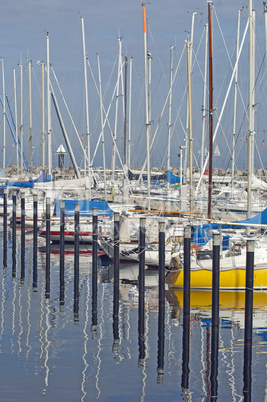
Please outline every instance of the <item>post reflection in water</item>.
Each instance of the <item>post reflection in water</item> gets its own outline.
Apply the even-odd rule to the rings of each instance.
[[[38,400],[45,395],[48,400],[124,400],[132,397],[136,400],[210,400],[217,387],[219,400],[241,400],[243,396],[249,400],[266,400],[266,363],[265,359],[267,324],[266,312],[267,294],[263,292],[254,292],[253,329],[253,341],[251,345],[243,345],[244,319],[244,297],[243,293],[226,292],[220,293],[220,349],[216,348],[212,352],[211,337],[217,338],[212,334],[211,317],[211,292],[191,290],[190,297],[191,310],[189,315],[183,315],[183,290],[166,291],[164,324],[167,332],[159,332],[159,271],[145,268],[144,315],[144,332],[141,338],[138,333],[139,301],[138,279],[139,264],[119,264],[119,309],[117,322],[113,318],[113,294],[114,266],[98,266],[97,287],[98,293],[97,332],[91,334],[91,324],[93,320],[92,278],[90,252],[80,248],[79,321],[73,321],[74,247],[65,247],[65,288],[64,309],[60,307],[59,270],[59,249],[51,248],[51,281],[50,298],[46,299],[46,255],[38,249],[38,285],[36,293],[32,287],[32,274],[33,242],[28,236],[25,251],[25,280],[22,284],[19,275],[12,277],[12,256],[10,235],[7,259],[9,269],[1,269],[0,304],[0,362],[2,387],[0,396],[4,400],[17,400],[18,391],[23,400]],[[244,375],[249,380],[244,386],[240,361],[244,355]],[[157,369],[164,367],[164,381],[155,375]],[[113,339],[120,339],[115,349],[111,349]],[[17,230],[17,255],[20,250],[19,234]],[[245,352],[251,346],[253,355],[249,360],[250,353]],[[164,354],[164,338],[168,343]],[[43,265],[39,263],[43,255]],[[10,369],[14,375],[10,379]],[[16,389],[13,385],[16,377]]]

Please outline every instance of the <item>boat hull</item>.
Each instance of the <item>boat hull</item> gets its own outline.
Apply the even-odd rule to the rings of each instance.
[[[227,290],[246,289],[246,270],[242,268],[232,268],[230,269],[225,269],[220,271],[220,279],[219,283],[220,289]],[[212,289],[212,269],[195,269],[191,271],[190,286],[194,289]],[[254,290],[258,290],[267,289],[267,266],[263,267],[254,267]],[[183,288],[184,278],[184,273],[183,269],[177,269],[172,278],[171,282],[171,286],[175,288]]]

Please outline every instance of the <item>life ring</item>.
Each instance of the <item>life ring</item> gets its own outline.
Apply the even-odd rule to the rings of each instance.
[[[200,247],[199,246],[195,244],[191,244],[191,255],[198,254],[200,250]]]

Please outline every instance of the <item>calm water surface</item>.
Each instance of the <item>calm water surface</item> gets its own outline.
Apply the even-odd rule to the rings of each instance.
[[[18,228],[16,250],[16,273],[12,278],[12,238],[9,232],[7,255],[7,268],[3,268],[3,247],[1,247],[0,322],[0,372],[1,378],[0,401],[90,401],[94,400],[105,401],[209,401],[211,393],[211,294],[206,292],[191,292],[189,373],[187,377],[189,386],[185,391],[181,385],[183,370],[182,352],[183,348],[183,292],[166,292],[164,359],[164,375],[159,377],[157,371],[158,345],[158,280],[156,271],[148,271],[146,277],[145,318],[145,364],[139,365],[138,324],[138,293],[131,281],[137,279],[139,265],[129,264],[120,264],[120,289],[119,324],[119,343],[116,349],[113,345],[113,267],[99,265],[97,329],[96,333],[91,331],[92,317],[91,255],[80,255],[79,307],[78,318],[74,316],[73,294],[74,290],[73,255],[65,255],[65,298],[63,307],[59,302],[59,254],[51,253],[51,291],[49,299],[45,294],[45,254],[38,251],[38,281],[37,292],[32,289],[33,248],[31,235],[26,237],[25,278],[23,284],[20,279],[20,232]],[[244,325],[244,299],[242,295],[236,298],[232,293],[221,297],[219,348],[218,355],[218,397],[213,400],[222,401],[243,401]],[[251,373],[251,401],[267,401],[267,313],[267,296],[263,292],[254,298],[255,302]],[[4,243],[0,233],[0,244]]]

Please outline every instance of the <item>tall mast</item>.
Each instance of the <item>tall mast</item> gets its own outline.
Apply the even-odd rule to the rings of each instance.
[[[150,156],[150,140],[151,122],[149,118],[149,94],[148,71],[148,63],[147,40],[147,36],[146,17],[145,6],[142,2],[143,14],[143,23],[144,45],[144,56],[145,78],[145,121],[146,127],[147,149],[147,185],[148,209],[150,210],[150,198],[151,176],[151,168],[150,163],[151,165]]]
[[[47,132],[48,148],[48,174],[52,176],[52,151],[51,132],[52,131],[51,124],[51,100],[50,79],[50,61],[49,40],[49,34],[47,31],[47,106],[48,128]]]
[[[265,23],[265,53],[267,56],[267,5],[265,0],[263,3],[264,7],[264,11]],[[267,58],[265,55],[266,65],[266,69],[267,67]]]
[[[131,112],[132,94],[132,63],[133,59],[131,56],[130,60],[129,71],[129,105],[128,124],[128,145],[127,160],[127,164],[129,170],[130,168],[131,160],[130,156],[131,152]]]
[[[185,149],[184,168],[184,174],[186,181],[187,179],[187,169],[188,159],[189,139],[189,107],[188,98],[187,100],[187,113],[186,120],[185,145]],[[192,52],[193,48],[194,32],[194,23],[196,12],[193,12],[192,15],[191,28],[190,43],[191,41],[190,59],[190,63],[192,63]],[[190,71],[192,71],[192,67],[190,64]]]
[[[238,80],[238,64],[235,73],[235,80],[234,101],[234,108],[233,125],[233,129],[232,150],[232,168],[231,179],[232,177],[231,184],[231,188],[232,198],[233,196],[234,177],[235,165],[235,151],[236,131],[236,110],[237,100]],[[240,19],[241,11],[239,8],[238,13],[238,20],[237,31],[236,52],[236,60],[238,59],[239,47],[240,26]]]
[[[252,0],[249,0],[249,120],[248,143],[248,188],[247,211],[247,218],[251,218],[251,201],[252,179],[252,145],[253,125],[252,127],[253,119],[252,115],[253,113],[253,105],[252,96],[254,83],[253,80],[253,71],[252,67],[253,53],[253,25],[252,4]]]
[[[123,185],[124,190],[123,193],[123,198],[125,202],[127,198],[128,199],[129,190],[129,186],[127,182],[128,174],[128,168],[127,161],[128,163],[127,152],[127,95],[128,97],[127,91],[128,71],[128,58],[129,57],[125,56],[125,66],[124,87],[124,111],[123,109],[124,115],[124,159],[123,163],[124,165],[123,169],[124,173],[123,180],[124,184]]]
[[[129,57],[125,56],[125,68],[124,93],[124,164],[127,168],[127,82],[128,76],[127,78],[128,72],[128,58]]]
[[[6,104],[5,97],[6,97],[5,90],[5,85],[4,66],[4,62],[3,58],[1,58],[2,66],[2,73],[3,91],[3,168],[7,167],[6,166]]]
[[[200,172],[202,172],[204,164],[205,141],[205,130],[206,110],[206,103],[207,83],[207,72],[208,44],[208,24],[205,24],[205,44],[204,65],[204,75],[203,90],[202,111],[202,120],[201,141],[201,151],[200,168]]]
[[[191,53],[191,45],[189,40],[187,40],[187,44],[188,76],[188,102],[189,124],[189,168],[190,190],[190,212],[193,212],[193,147],[192,128],[192,112],[191,91],[191,69],[190,71],[191,63],[191,59],[190,61]]]
[[[209,32],[209,170],[208,193],[208,219],[212,218],[211,217],[211,212],[212,192],[212,167],[213,145],[213,75],[212,52],[212,37],[211,14],[211,4],[209,1],[208,6],[208,10]]]
[[[170,46],[170,73],[169,92],[169,106],[168,125],[168,140],[167,159],[167,170],[170,170],[170,158],[171,142],[172,122],[172,90],[173,70],[173,51],[174,45]]]
[[[31,89],[31,61],[29,61],[28,64],[28,75],[29,79],[28,83],[29,99],[29,147],[30,165],[30,180],[32,180],[32,108]]]
[[[100,67],[99,55],[97,54],[98,65],[99,83],[99,89],[100,107],[101,127],[102,146],[103,152],[103,160],[104,180],[104,191],[105,201],[107,201],[106,182],[106,168],[105,153],[104,134],[103,114],[102,94],[101,76]]]
[[[21,179],[23,179],[23,152],[24,154],[23,145],[23,66],[24,65],[20,64],[20,145],[21,149],[20,162],[20,169]]]
[[[116,151],[117,135],[118,115],[118,106],[119,96],[120,80],[122,65],[121,54],[122,42],[122,38],[120,37],[118,38],[119,44],[118,62],[117,81],[116,93],[115,112],[114,132],[113,136],[112,155],[112,184],[114,187],[114,180],[116,160]]]
[[[252,10],[252,61],[251,65],[252,71],[252,119],[251,127],[252,129],[252,140],[251,151],[252,155],[251,168],[251,174],[253,177],[254,171],[255,143],[255,38],[255,17],[256,13],[255,10]],[[253,193],[251,193],[251,196],[253,196]]]
[[[16,149],[16,157],[17,173],[19,170],[19,160],[18,143],[18,138],[17,121],[17,94],[16,81],[16,77],[15,68],[13,68],[13,74],[14,92],[14,99],[15,117],[15,131]]]
[[[84,76],[85,92],[86,112],[86,128],[87,148],[88,166],[89,186],[89,196],[91,199],[91,191],[90,170],[90,137],[89,116],[88,95],[87,70],[87,56],[85,42],[84,20],[83,18],[82,18],[81,17],[82,30],[83,50],[84,71]],[[86,171],[85,174],[86,176]]]
[[[45,170],[45,115],[44,98],[44,93],[45,89],[44,84],[44,68],[45,64],[43,61],[41,64],[42,83],[42,123],[42,170]]]

